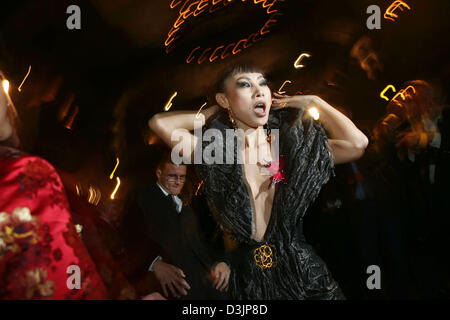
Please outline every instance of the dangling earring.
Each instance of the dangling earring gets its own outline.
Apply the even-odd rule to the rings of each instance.
[[[267,142],[271,143],[271,128],[270,128],[268,123],[266,123],[265,128],[267,131]]]
[[[226,109],[228,110],[228,113],[229,119],[234,129],[236,129],[236,124],[235,120],[232,116],[230,108]]]

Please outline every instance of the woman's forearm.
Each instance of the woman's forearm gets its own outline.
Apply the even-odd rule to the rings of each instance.
[[[340,112],[331,106],[325,101],[316,96],[314,103],[319,109],[320,117],[320,121],[323,125],[326,130],[329,134],[330,139],[342,140],[352,144],[355,148],[365,149],[368,144],[368,138],[356,127],[352,121]]]
[[[148,124],[151,129],[165,142],[169,145],[172,145],[171,137],[173,132],[178,129],[183,129],[189,131],[193,131],[197,127],[202,127],[207,119],[218,109],[214,106],[203,110],[199,113],[196,111],[176,111],[159,113],[155,115],[149,120]]]

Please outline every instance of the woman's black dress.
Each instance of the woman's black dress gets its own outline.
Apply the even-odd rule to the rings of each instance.
[[[303,233],[303,217],[308,207],[317,197],[322,185],[326,183],[334,170],[326,135],[321,125],[309,117],[302,118],[304,112],[290,107],[276,111],[272,111],[269,118],[270,129],[279,129],[280,146],[279,153],[284,159],[283,171],[287,181],[277,183],[271,215],[263,240],[259,242],[252,238],[253,223],[252,206],[247,187],[244,181],[242,164],[207,164],[196,165],[199,175],[204,182],[202,190],[208,200],[208,205],[226,234],[230,235],[235,245],[230,255],[231,271],[229,287],[231,296],[236,299],[345,299],[337,283],[331,276],[324,262],[306,242]],[[214,128],[225,136],[225,129],[233,128],[225,116],[217,116],[204,126],[204,130]],[[223,143],[223,160],[229,152],[233,152],[237,160],[237,147],[229,148]],[[202,146],[203,151],[211,142],[203,141]]]

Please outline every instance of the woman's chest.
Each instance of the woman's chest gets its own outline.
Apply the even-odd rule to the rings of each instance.
[[[256,215],[261,214],[267,217],[270,213],[274,197],[275,189],[274,187],[270,187],[270,175],[264,169],[257,165],[245,164],[244,167],[244,180],[246,184],[253,207]]]

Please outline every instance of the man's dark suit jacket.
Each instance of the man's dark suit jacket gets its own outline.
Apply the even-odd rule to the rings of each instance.
[[[142,295],[155,291],[162,292],[154,273],[147,270],[157,256],[161,256],[164,262],[171,264],[183,270],[186,276],[186,280],[191,288],[186,296],[181,297],[187,299],[220,299],[221,294],[213,289],[207,275],[216,258],[202,240],[198,229],[195,215],[190,207],[184,206],[179,214],[170,195],[166,196],[155,182],[155,184],[142,188],[137,191],[134,203],[125,220],[125,233],[130,267],[128,271],[130,281],[134,284],[138,292]]]

